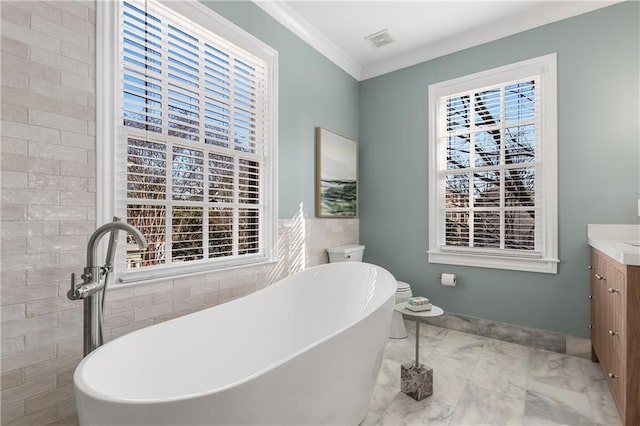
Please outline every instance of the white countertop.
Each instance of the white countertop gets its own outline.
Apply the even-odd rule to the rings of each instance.
[[[608,256],[625,265],[631,265],[640,266],[640,225],[593,225],[589,224],[587,229],[588,239],[588,244]]]

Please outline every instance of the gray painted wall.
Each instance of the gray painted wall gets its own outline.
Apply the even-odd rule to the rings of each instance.
[[[314,127],[321,126],[360,141],[360,241],[366,245],[365,260],[387,267],[397,278],[410,282],[416,294],[428,295],[448,311],[586,336],[589,313],[586,232],[586,223],[637,223],[636,199],[640,196],[638,107],[639,75],[638,41],[639,3],[627,2],[519,34],[359,83],[250,2],[204,1],[206,5],[279,51],[279,218],[292,218],[302,202],[307,216],[313,216],[314,203],[315,155]],[[427,263],[427,92],[429,84],[552,52],[558,52],[559,146],[559,237],[561,262],[558,275],[537,274],[431,264]],[[441,272],[457,273],[460,284],[455,288],[443,288],[436,279]]]
[[[298,211],[301,202],[304,206],[305,216],[313,216],[315,199],[315,127],[326,128],[354,140],[358,140],[358,82],[264,12],[251,2],[238,2],[202,1],[205,5],[255,36],[279,52],[279,145],[278,150],[279,194],[278,206],[280,218],[292,218]]]
[[[637,200],[640,193],[639,66],[639,2],[627,2],[525,32],[365,81],[360,84],[360,241],[366,245],[365,260],[385,267],[399,279],[411,283],[414,294],[427,296],[447,311],[583,336],[588,336],[589,310],[588,247],[586,243],[586,224],[591,223],[638,223]],[[559,211],[559,273],[554,275],[432,264],[427,263],[428,231],[427,109],[429,84],[546,54],[557,52],[558,82]],[[441,287],[437,277],[442,272],[457,273],[459,284],[454,288]]]

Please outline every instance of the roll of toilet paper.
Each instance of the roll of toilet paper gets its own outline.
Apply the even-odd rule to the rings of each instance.
[[[441,276],[441,282],[443,286],[455,286],[456,284],[456,275],[454,274],[443,273]]]

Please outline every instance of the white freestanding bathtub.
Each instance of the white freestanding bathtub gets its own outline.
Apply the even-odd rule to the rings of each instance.
[[[81,425],[230,425],[243,424],[266,425],[356,425],[364,418],[379,370],[393,312],[396,284],[394,277],[382,268],[367,263],[345,262],[314,267],[284,279],[262,290],[237,300],[127,334],[97,349],[81,361],[74,374],[76,404]]]

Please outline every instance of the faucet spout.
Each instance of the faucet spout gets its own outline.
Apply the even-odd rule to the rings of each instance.
[[[116,233],[122,230],[131,234],[135,239],[140,249],[146,249],[148,245],[146,240],[142,233],[138,229],[127,223],[119,221],[119,219],[113,221],[101,226],[93,233],[88,242],[87,249],[87,257],[86,268],[93,268],[97,266],[95,261],[98,242],[104,235],[115,231]]]

